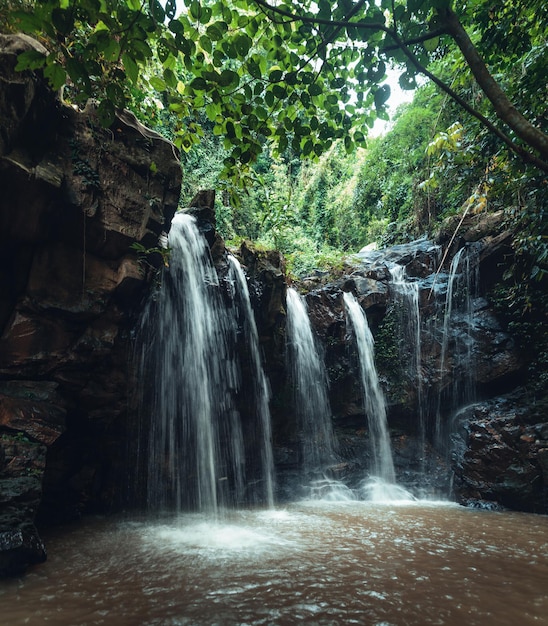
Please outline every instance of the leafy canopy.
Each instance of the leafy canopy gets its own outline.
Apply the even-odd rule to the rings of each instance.
[[[546,49],[546,9],[542,0],[504,2],[500,8],[487,0],[472,0],[452,6],[451,0],[336,0],[283,0],[272,5],[264,0],[184,0],[184,10],[178,17],[176,0],[38,0],[26,3],[21,0],[9,14],[11,26],[40,38],[49,52],[46,56],[36,51],[25,52],[19,60],[19,69],[42,69],[55,89],[67,84],[65,97],[80,105],[90,98],[99,100],[99,115],[106,126],[112,121],[116,108],[127,106],[133,89],[157,91],[178,120],[173,141],[186,151],[201,139],[201,125],[185,123],[199,111],[205,112],[215,135],[222,137],[228,153],[224,161],[224,177],[237,180],[241,167],[256,161],[266,141],[271,142],[276,155],[290,148],[303,156],[319,156],[340,139],[348,152],[365,143],[367,132],[377,117],[386,119],[390,88],[385,82],[387,69],[392,63],[401,68],[400,83],[404,88],[415,88],[417,74],[426,74],[523,158],[548,168],[548,137],[535,125],[538,106],[533,96],[525,117],[518,114],[477,53],[477,45],[496,71],[511,67],[519,53],[531,48]],[[495,122],[427,69],[431,61],[458,47],[497,112]],[[529,84],[538,89],[547,68],[545,51],[527,67]],[[465,27],[475,36],[473,45]]]

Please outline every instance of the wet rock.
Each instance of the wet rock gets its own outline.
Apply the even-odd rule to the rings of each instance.
[[[455,492],[462,503],[475,500],[489,502],[508,508],[543,513],[548,512],[548,486],[544,469],[546,449],[535,434],[545,427],[545,423],[530,424],[530,400],[524,391],[517,391],[512,394],[472,405],[458,415],[458,430],[454,436],[453,465],[455,473]]]
[[[0,448],[0,553],[1,573],[20,573],[26,565],[46,557],[32,524],[47,499],[49,512],[96,510],[111,507],[120,495],[115,484],[125,461],[119,449],[128,418],[131,335],[136,313],[155,271],[149,265],[141,263],[131,244],[139,243],[142,249],[157,247],[160,234],[167,229],[179,201],[181,174],[177,151],[171,143],[138,122],[132,112],[120,111],[110,129],[100,127],[93,102],[82,112],[65,105],[39,72],[15,72],[17,54],[28,49],[44,49],[26,36],[0,35],[0,230]]]
[[[24,574],[27,568],[32,565],[44,562],[46,559],[46,550],[34,526],[29,525],[14,529],[0,531],[0,576],[18,576]]]

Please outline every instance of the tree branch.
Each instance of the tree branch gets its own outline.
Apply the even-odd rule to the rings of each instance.
[[[325,25],[330,26],[337,26],[342,28],[346,28],[350,27],[369,30],[380,31],[390,34],[392,30],[384,24],[379,22],[377,23],[353,22],[346,20],[334,20],[311,16],[302,15],[290,12],[270,4],[264,0],[253,0],[254,3],[265,9],[274,13],[288,18],[292,21],[300,21],[304,23]],[[363,3],[359,2],[359,9]]]
[[[548,137],[522,116],[510,101],[491,75],[460,22],[456,14],[450,9],[437,11],[444,22],[440,28],[408,41],[401,40],[396,31],[380,23],[367,23],[356,21],[326,19],[313,16],[300,15],[269,4],[266,0],[253,0],[257,5],[275,14],[283,16],[293,21],[367,30],[381,31],[394,40],[394,45],[379,50],[382,52],[399,48],[419,72],[427,77],[466,111],[481,122],[488,130],[494,134],[512,151],[525,161],[533,164],[544,172],[548,172]],[[541,159],[512,140],[509,136],[494,125],[491,121],[470,105],[449,86],[423,66],[408,46],[427,40],[438,35],[446,34],[452,37],[463,54],[476,80],[494,107],[499,119],[505,123],[529,146],[541,153]]]
[[[548,172],[548,163],[527,151],[526,149],[516,143],[507,135],[494,125],[491,121],[470,105],[456,92],[448,85],[423,66],[413,53],[412,51],[402,44],[400,48],[419,72],[427,77],[458,104],[471,115],[480,121],[485,127],[499,138],[512,151],[519,156],[525,161],[533,164],[543,171]],[[396,42],[398,41],[395,36]]]
[[[401,41],[401,44],[395,44],[381,48],[380,51],[381,53],[389,52],[396,49],[399,49],[401,45],[406,46],[414,45],[444,35],[448,34],[447,29],[443,28],[437,29],[411,39]]]
[[[526,119],[516,108],[492,76],[454,11],[449,8],[438,12],[443,21],[448,33],[454,40],[461,51],[477,82],[493,106],[499,118],[505,123],[524,141],[532,148],[538,151],[544,160],[548,160],[548,136]]]

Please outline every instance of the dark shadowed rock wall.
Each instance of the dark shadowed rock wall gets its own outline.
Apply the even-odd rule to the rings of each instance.
[[[131,246],[136,241],[146,248],[156,246],[160,232],[167,228],[178,203],[181,178],[179,161],[173,145],[138,123],[131,113],[121,113],[109,129],[100,128],[92,105],[83,113],[63,104],[38,74],[14,72],[17,53],[39,44],[25,37],[0,35],[0,573],[18,573],[28,564],[46,557],[33,523],[38,513],[42,522],[60,521],[76,517],[86,511],[111,508],[123,481],[124,436],[128,402],[128,365],[133,317],[150,277]]]

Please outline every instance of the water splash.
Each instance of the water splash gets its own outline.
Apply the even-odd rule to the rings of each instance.
[[[336,461],[336,443],[331,420],[331,411],[327,395],[327,376],[317,348],[304,299],[292,288],[287,289],[287,350],[291,380],[293,387],[294,406],[301,434],[303,468],[306,475],[321,472]]]
[[[359,356],[362,385],[364,396],[364,406],[368,421],[372,451],[373,465],[371,473],[387,483],[395,483],[395,472],[387,423],[386,403],[379,382],[374,362],[374,341],[368,324],[366,315],[353,294],[346,292],[343,297],[349,324],[353,329]]]

